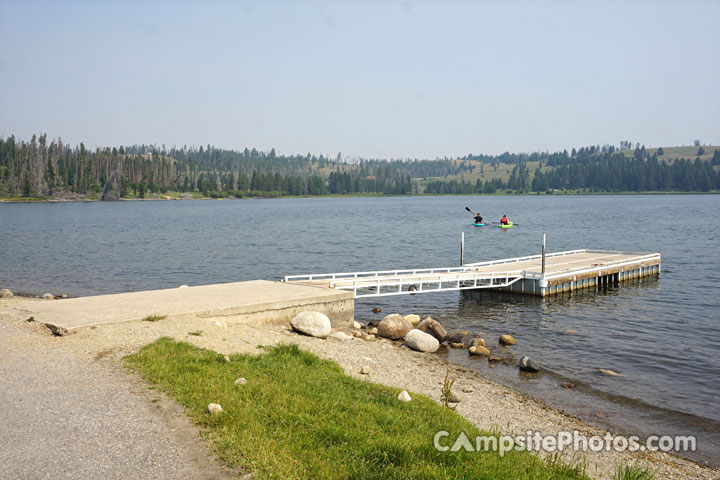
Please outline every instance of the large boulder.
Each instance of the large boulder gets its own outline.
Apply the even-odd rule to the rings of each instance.
[[[377,326],[377,335],[386,338],[394,340],[404,338],[413,328],[412,324],[402,316],[398,314],[390,314],[383,318]]]
[[[431,335],[414,328],[405,336],[405,345],[414,350],[422,352],[427,352],[432,353],[438,350],[440,345],[437,339]]]
[[[423,321],[418,324],[417,329],[424,332],[429,334],[436,338],[439,342],[443,342],[447,336],[447,332],[442,326],[439,322],[428,316]]]
[[[331,332],[331,323],[328,317],[324,313],[309,311],[300,313],[292,319],[290,323],[293,329],[301,333],[318,338],[326,338]]]
[[[408,314],[410,315],[405,315],[404,318],[410,322],[413,326],[417,326],[420,322],[421,320],[419,315],[413,314]]]

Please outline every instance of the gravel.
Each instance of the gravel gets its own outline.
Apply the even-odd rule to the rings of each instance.
[[[226,318],[170,317],[158,322],[134,322],[84,329],[65,337],[51,337],[43,326],[0,316],[0,347],[9,353],[0,360],[0,375],[12,382],[0,395],[0,424],[9,427],[0,432],[0,444],[11,447],[0,452],[0,464],[10,465],[11,477],[58,478],[221,478],[229,473],[216,465],[197,432],[178,411],[152,402],[157,395],[119,366],[122,357],[165,335],[225,354],[243,353],[258,354],[260,345],[293,343],[322,357],[336,361],[348,375],[429,396],[440,403],[443,382],[447,369],[465,393],[456,410],[479,428],[511,434],[524,434],[528,429],[551,434],[576,429],[587,436],[604,435],[606,431],[579,421],[516,392],[462,366],[450,364],[435,355],[412,351],[386,339],[364,340],[356,337],[342,342],[299,335],[286,326],[240,323],[227,327]],[[697,479],[720,479],[720,472],[668,454],[616,452],[566,452],[562,457],[567,461],[586,461],[588,475],[595,478],[611,478],[619,463],[646,465],[656,473],[656,478]],[[200,467],[200,462],[213,465],[213,474]],[[187,334],[199,329],[205,333],[200,337]],[[359,372],[371,364],[369,375]],[[183,420],[183,425],[172,427],[172,422]],[[163,405],[175,405],[165,399]]]

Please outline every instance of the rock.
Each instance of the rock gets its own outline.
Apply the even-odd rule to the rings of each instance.
[[[353,334],[354,337],[359,338],[363,338],[364,335],[363,332],[358,331],[354,331]]]
[[[474,337],[470,342],[470,346],[479,346],[486,347],[486,343],[484,339],[483,338],[478,336],[479,337]]]
[[[356,329],[361,329],[362,327],[362,326],[359,322],[355,321],[353,323],[353,328]]]
[[[456,348],[458,349],[465,348],[465,345],[462,343],[451,343],[448,345],[452,348]]]
[[[406,402],[410,402],[411,400],[411,398],[407,391],[404,391],[404,390],[398,395],[398,399],[401,401]]]
[[[177,288],[189,288],[189,286],[187,285],[181,285]]]
[[[470,355],[479,356],[488,356],[490,355],[490,351],[485,347],[481,346],[471,346],[468,351]]]
[[[492,363],[496,363],[502,361],[501,357],[495,356],[489,356],[488,361],[488,362]]]
[[[463,339],[466,334],[462,332],[456,332],[452,334],[450,334],[446,337],[446,341],[450,344],[455,343],[463,343]]]
[[[410,322],[413,326],[417,326],[420,322],[420,316],[415,314],[408,314],[410,315],[405,315],[404,318]]]
[[[225,355],[224,358],[225,362],[230,363],[231,361],[230,357],[227,355]]]
[[[573,329],[568,329],[564,331],[564,333],[570,335],[574,335],[578,333],[578,331]]]
[[[344,341],[350,340],[353,338],[352,336],[340,331],[331,334],[329,337],[339,340]]]
[[[52,333],[53,335],[58,336],[65,336],[69,334],[70,333],[66,328],[59,326],[51,324],[45,324]]]
[[[61,298],[66,299],[64,298],[68,298],[68,294],[64,293],[61,293]]]
[[[559,385],[562,386],[560,387],[567,389],[571,389],[576,387],[576,385],[572,383],[568,382],[566,382]]]
[[[14,294],[8,289],[0,289],[0,298],[10,298],[14,297]]]
[[[368,330],[368,334],[372,335],[376,335],[378,334],[378,330],[377,327],[374,327]]]
[[[42,295],[42,298],[48,300],[54,300],[55,298],[56,297],[52,294],[50,293],[46,293]]]
[[[405,337],[404,344],[410,348],[417,351],[432,353],[438,350],[440,345],[437,339],[431,335],[418,329],[412,329]]]
[[[318,312],[307,311],[300,313],[292,319],[290,323],[293,329],[301,333],[318,338],[326,338],[331,332],[331,323],[329,319],[325,314]]]
[[[222,408],[220,404],[210,403],[208,406],[208,411],[212,414],[218,414],[222,412]]]
[[[531,360],[528,356],[523,356],[520,360],[518,367],[521,371],[533,373],[538,373],[539,369]]]
[[[372,334],[367,334],[363,336],[363,339],[367,341],[375,340],[376,338],[376,336]]]
[[[599,369],[599,372],[605,375],[619,377],[624,377],[624,374],[619,373],[608,369]]]
[[[451,403],[460,403],[462,399],[462,397],[453,391],[451,391],[448,397],[448,402]]]
[[[247,380],[245,378],[241,377],[239,378],[237,378],[234,383],[236,385],[243,385],[247,384]]]
[[[382,311],[382,310],[383,309],[376,307],[372,309],[373,314],[374,313],[378,313]]]
[[[443,342],[447,336],[447,332],[438,321],[435,320],[430,317],[426,317],[423,321],[418,324],[417,329],[433,336],[439,341],[437,342]]]
[[[366,365],[363,365],[360,370],[360,374],[367,375],[369,375],[370,371],[370,367]]]
[[[505,335],[501,335],[499,339],[499,343],[503,345],[512,345],[516,344],[516,340],[513,336],[508,334],[503,334]]]
[[[413,327],[411,323],[399,314],[390,314],[382,319],[377,328],[377,335],[394,340],[404,338],[407,333],[413,329]]]
[[[474,387],[471,385],[465,385],[467,386],[463,386],[461,390],[465,393],[470,393],[474,392]]]

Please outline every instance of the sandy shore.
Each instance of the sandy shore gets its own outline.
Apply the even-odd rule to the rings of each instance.
[[[576,430],[589,437],[595,435],[604,436],[607,431],[576,420],[461,366],[450,364],[434,355],[415,352],[387,340],[366,341],[355,337],[351,340],[319,339],[298,335],[285,326],[242,323],[227,326],[227,318],[198,318],[190,316],[171,317],[155,322],[133,322],[87,328],[64,337],[53,337],[43,325],[1,315],[0,322],[25,330],[29,333],[14,339],[14,347],[27,349],[58,348],[88,365],[99,363],[116,367],[124,356],[163,336],[170,337],[223,353],[259,353],[258,346],[282,343],[293,343],[324,358],[338,362],[348,375],[424,394],[438,401],[447,368],[456,380],[455,389],[459,394],[466,385],[473,387],[472,393],[463,393],[457,411],[480,429],[509,434],[523,434],[528,430],[550,434]],[[624,463],[644,465],[656,472],[656,478],[693,479],[720,479],[720,470],[707,468],[669,454],[654,452],[565,452],[562,456],[568,462],[585,461],[588,475],[594,478],[612,478],[618,464]],[[45,301],[47,300],[0,299],[0,308],[19,301]],[[370,367],[370,375],[360,375],[360,368],[365,365]],[[188,335],[201,330],[201,336]]]

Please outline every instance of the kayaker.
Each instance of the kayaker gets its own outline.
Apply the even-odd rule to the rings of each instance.
[[[474,223],[479,224],[483,223],[483,217],[479,214],[481,213],[476,213],[474,217]]]
[[[508,225],[510,223],[506,215],[503,215],[503,216],[500,221],[500,224],[503,225]]]

